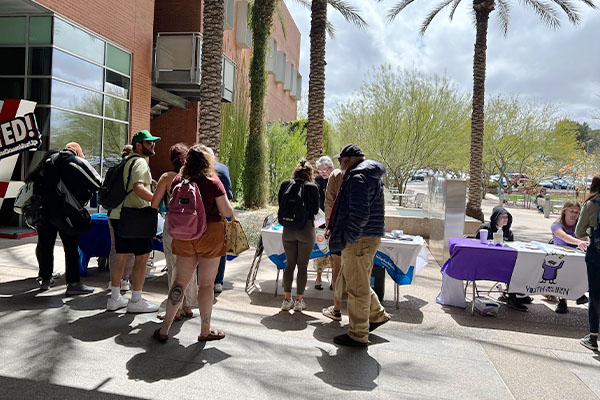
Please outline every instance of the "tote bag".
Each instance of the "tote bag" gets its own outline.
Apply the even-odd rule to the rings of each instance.
[[[237,256],[244,251],[249,249],[248,241],[245,233],[240,222],[234,217],[233,217],[232,221],[224,220],[225,226],[225,230],[226,238],[225,243],[226,247],[226,251],[228,255],[233,255]]]

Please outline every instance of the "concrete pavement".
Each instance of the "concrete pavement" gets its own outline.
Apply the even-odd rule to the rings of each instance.
[[[196,341],[200,326],[197,310],[195,318],[174,323],[169,342],[163,345],[151,340],[151,334],[160,324],[154,314],[138,315],[106,311],[108,273],[97,269],[93,259],[85,282],[98,288],[92,295],[64,298],[64,278],[48,292],[39,293],[36,279],[35,238],[0,241],[0,398],[136,398],[160,399],[231,398],[329,398],[488,399],[592,399],[600,396],[600,356],[580,346],[577,340],[587,333],[587,308],[569,302],[569,314],[560,315],[553,312],[554,305],[537,296],[528,313],[521,313],[502,307],[497,318],[472,315],[466,310],[440,306],[434,302],[441,284],[438,264],[433,261],[416,277],[412,285],[401,287],[400,309],[394,309],[392,280],[387,279],[385,307],[394,315],[392,321],[376,330],[367,349],[344,348],[333,345],[332,336],[345,332],[346,316],[340,324],[324,318],[319,311],[330,304],[331,290],[316,291],[313,287],[315,273],[309,268],[309,280],[305,298],[309,309],[302,313],[280,312],[282,295],[274,296],[276,269],[268,259],[263,258],[257,279],[261,290],[249,295],[243,291],[253,252],[249,251],[227,265],[225,291],[215,298],[213,325],[227,332],[225,340],[203,344]],[[549,240],[551,222],[535,211],[511,209],[514,219],[513,228],[516,239]],[[147,280],[144,297],[163,304],[166,297],[166,276],[160,272]],[[64,260],[57,244],[56,269],[64,272]],[[484,201],[484,213],[489,216],[494,201]],[[158,254],[157,272],[165,263]]]

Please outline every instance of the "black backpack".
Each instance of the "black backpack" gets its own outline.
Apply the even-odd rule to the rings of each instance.
[[[132,170],[135,163],[134,159],[141,156],[134,154],[123,160],[118,164],[108,169],[107,171],[102,185],[98,191],[98,203],[107,210],[111,210],[119,206],[124,200],[127,195],[132,192],[126,190],[129,186]],[[129,160],[134,160],[130,163],[128,176],[126,184],[123,179],[123,174],[126,164]]]
[[[308,219],[308,213],[306,209],[304,192],[305,190],[305,182],[297,182],[292,179],[282,197],[281,203],[279,204],[278,217],[279,222],[282,226],[293,229],[299,230],[304,228]]]
[[[44,216],[48,222],[55,226],[58,230],[72,234],[79,234],[91,230],[91,218],[87,210],[73,195],[61,179],[58,165],[58,158],[62,152],[59,152],[52,155],[44,164],[43,168],[44,184],[44,191],[41,202]]]

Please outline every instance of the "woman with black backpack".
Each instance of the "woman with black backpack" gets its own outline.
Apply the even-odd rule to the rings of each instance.
[[[282,240],[286,257],[286,267],[284,272],[283,281],[285,297],[281,309],[285,311],[292,309],[296,311],[301,311],[306,308],[303,296],[307,280],[307,267],[315,242],[315,234],[314,217],[319,211],[319,194],[318,187],[313,182],[313,168],[307,160],[301,160],[295,168],[292,179],[282,182],[278,195],[279,210],[278,219],[283,228]],[[293,277],[296,266],[298,267],[297,282],[297,296],[295,302],[291,296]]]
[[[575,229],[575,233],[578,238],[584,238],[590,235],[590,242],[587,249],[585,258],[587,269],[589,292],[589,303],[588,312],[590,333],[579,341],[584,347],[598,352],[598,345],[597,341],[599,328],[600,314],[600,229],[598,225],[598,217],[600,209],[600,177],[596,176],[591,180],[590,191],[585,200],[585,202]]]

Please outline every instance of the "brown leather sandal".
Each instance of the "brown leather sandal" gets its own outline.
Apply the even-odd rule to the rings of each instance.
[[[161,343],[165,343],[168,341],[169,337],[168,335],[164,335],[160,333],[160,328],[159,328],[155,330],[153,334],[153,338]]]
[[[208,335],[204,336],[198,336],[198,341],[202,342],[203,341],[209,341],[220,340],[226,337],[225,332],[221,330],[211,329]]]

